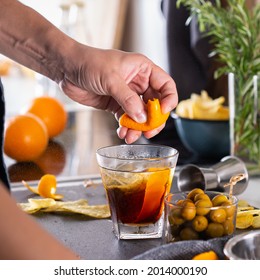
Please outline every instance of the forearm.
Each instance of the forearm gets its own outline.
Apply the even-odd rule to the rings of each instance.
[[[0,249],[0,259],[52,259],[78,259],[78,257],[70,250],[64,246],[43,229],[30,217],[17,207],[16,203],[10,196],[0,182]]]
[[[58,82],[64,77],[64,70],[63,66],[64,62],[64,57],[67,51],[75,42],[63,33],[35,11],[15,0],[0,0],[0,53],[1,53],[22,64]]]

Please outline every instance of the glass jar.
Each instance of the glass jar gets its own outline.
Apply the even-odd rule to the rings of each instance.
[[[92,44],[92,41],[90,32],[87,20],[86,3],[82,0],[75,0],[72,5],[71,8],[72,9],[71,16],[71,37],[72,37],[77,41],[83,44],[90,45]]]
[[[233,73],[229,73],[228,77],[229,93],[230,123],[230,135],[231,149],[230,154],[241,158],[245,163],[247,167],[249,175],[260,175],[260,80],[260,75],[255,75],[245,78],[246,77],[241,78]]]

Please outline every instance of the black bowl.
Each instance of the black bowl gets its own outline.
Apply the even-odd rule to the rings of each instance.
[[[230,143],[229,124],[229,120],[201,120],[184,118],[180,117],[174,112],[172,111],[171,116],[174,120],[177,132],[182,142],[185,147],[196,155],[203,158],[220,158],[230,154]]]

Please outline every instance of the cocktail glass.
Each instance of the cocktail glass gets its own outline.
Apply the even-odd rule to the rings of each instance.
[[[137,239],[158,238],[162,237],[164,222],[164,198],[170,191],[178,156],[178,151],[171,147],[160,145],[118,145],[116,146],[111,146],[98,149],[96,153],[98,165],[99,165],[103,184],[106,190],[109,205],[115,234],[119,239]]]

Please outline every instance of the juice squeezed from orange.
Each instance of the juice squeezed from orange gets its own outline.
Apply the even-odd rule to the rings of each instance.
[[[169,168],[161,170],[159,169],[148,170],[143,172],[125,172],[113,171],[101,168],[101,172],[102,178],[109,202],[112,220],[126,224],[140,224],[155,223],[160,218],[164,208],[164,196],[169,193],[171,187],[173,174],[174,170]]]

